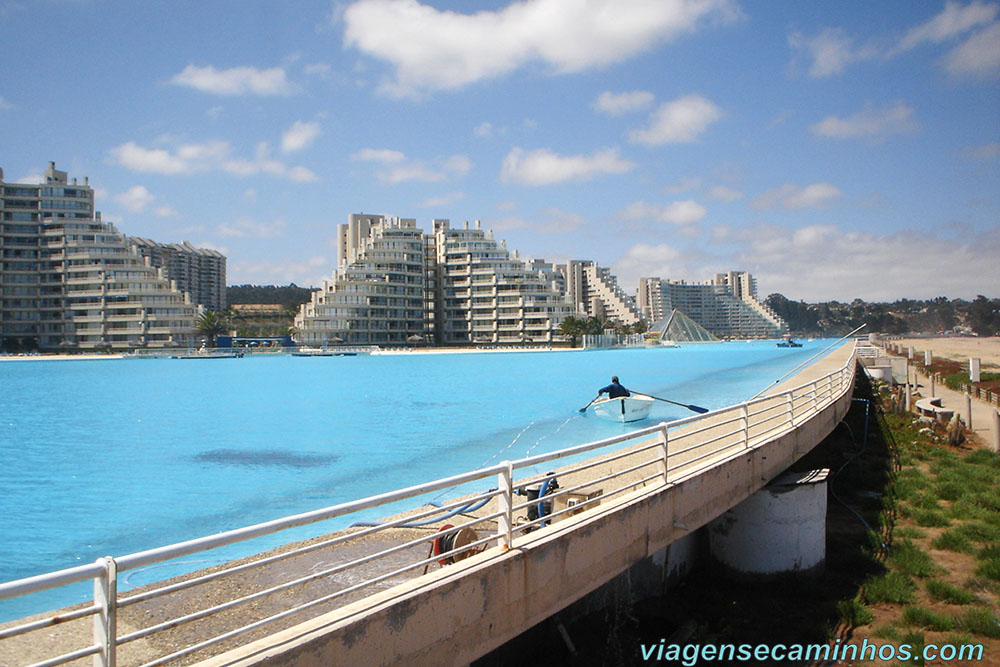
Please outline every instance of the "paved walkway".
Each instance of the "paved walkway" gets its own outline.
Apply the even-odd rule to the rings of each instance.
[[[951,389],[940,382],[935,382],[932,394],[931,381],[927,376],[920,373],[915,373],[917,379],[918,389],[921,398],[937,397],[941,398],[941,406],[952,410],[968,423],[967,408],[967,399],[965,394]],[[976,398],[971,398],[972,413],[971,420],[971,430],[989,447],[996,451],[999,435],[995,432],[994,415],[997,411],[996,407]]]

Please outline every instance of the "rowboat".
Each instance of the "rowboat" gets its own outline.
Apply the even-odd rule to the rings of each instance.
[[[645,395],[634,394],[628,397],[609,398],[605,397],[598,399],[592,404],[596,414],[604,418],[624,423],[639,421],[647,417],[653,404],[653,398]]]

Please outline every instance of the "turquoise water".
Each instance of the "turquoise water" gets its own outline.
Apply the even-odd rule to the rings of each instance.
[[[649,421],[625,426],[578,413],[616,373],[627,387],[680,402],[715,409],[745,400],[824,348],[831,341],[812,341],[797,349],[778,348],[766,341],[686,345],[681,348],[566,352],[328,357],[256,356],[241,359],[46,361],[0,363],[0,582],[90,562],[101,555],[123,555],[437,479],[507,459],[515,459],[603,438],[659,421],[688,417],[688,410],[657,401]],[[179,565],[126,574],[123,588],[261,550],[296,537],[286,533],[218,553],[194,556]],[[91,588],[85,586],[0,603],[0,620],[86,599]],[[386,515],[383,507],[367,518]]]

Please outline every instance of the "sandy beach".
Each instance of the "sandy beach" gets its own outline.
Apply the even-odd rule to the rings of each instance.
[[[911,338],[893,339],[891,342],[908,347],[912,347],[919,352],[930,350],[933,356],[965,362],[971,357],[980,358],[983,369],[988,366],[1000,367],[1000,337],[923,337],[919,338]]]

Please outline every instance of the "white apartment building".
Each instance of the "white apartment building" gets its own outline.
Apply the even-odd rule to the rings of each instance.
[[[416,220],[352,213],[346,225],[338,225],[338,269],[300,310],[295,320],[296,340],[302,344],[411,344],[464,345],[475,343],[551,342],[562,320],[573,311],[560,292],[561,275],[543,260],[524,262],[476,224],[453,229],[448,220],[432,220],[433,232],[426,235],[416,227]]]
[[[142,256],[148,258],[153,267],[164,269],[168,279],[174,281],[179,289],[189,294],[192,302],[208,310],[219,312],[225,311],[227,306],[226,281],[226,256],[213,249],[195,247],[187,241],[180,243],[162,243],[139,237],[129,237],[129,241],[137,248]]]
[[[158,270],[150,266],[113,225],[102,223],[99,213],[95,214],[93,192],[86,179],[80,184],[50,162],[42,184],[5,183],[0,169],[0,297],[0,344],[6,350],[125,349],[144,346],[157,347],[186,344],[193,334],[195,308],[184,293],[176,289]]]
[[[377,215],[351,214],[347,225],[338,225],[338,257],[341,263],[335,271],[300,309],[294,323],[297,343],[308,345],[344,344],[361,345],[403,345],[425,340],[427,335],[425,296],[427,289],[424,236],[414,220]]]
[[[786,335],[788,330],[787,323],[756,299],[756,282],[750,274],[743,272],[731,272],[726,274],[717,274],[710,282],[689,284],[683,281],[671,281],[658,278],[641,278],[639,284],[638,299],[641,310],[649,322],[656,323],[671,315],[673,310],[679,310],[718,338],[774,338]]]
[[[436,320],[438,324],[436,341],[445,345],[476,343],[493,343],[552,342],[562,321],[573,312],[572,305],[564,298],[560,278],[552,265],[540,260],[521,261],[515,252],[508,251],[505,243],[494,239],[491,234],[482,230],[478,220],[471,229],[467,221],[461,229],[452,228],[448,220],[435,219],[432,223],[437,272]]]
[[[633,325],[642,319],[634,297],[625,293],[618,284],[615,276],[606,268],[598,266],[595,262],[587,260],[572,260],[565,265],[560,265],[559,269],[565,276],[565,292],[577,312],[603,321],[616,322],[622,325]]]

